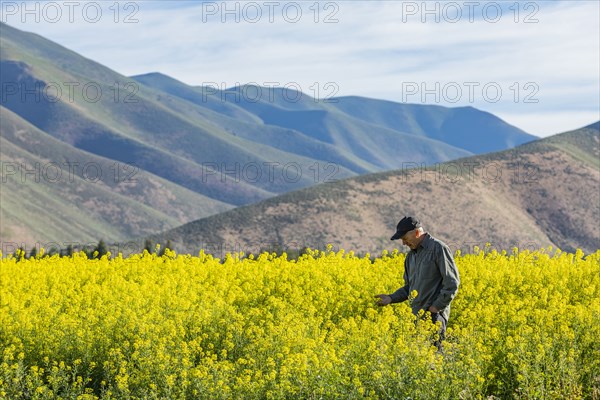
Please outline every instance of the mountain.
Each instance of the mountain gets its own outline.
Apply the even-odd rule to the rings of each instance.
[[[402,162],[419,162],[433,163],[469,155],[501,150],[534,140],[538,138],[508,124],[491,114],[469,107],[448,108],[440,106],[413,104],[404,104],[355,96],[332,98],[319,101],[303,93],[289,89],[248,86],[235,87],[224,90],[208,87],[191,87],[161,74],[153,73],[132,77],[140,82],[173,95],[220,112],[246,119],[261,122],[267,125],[291,129],[355,155],[377,166],[379,170],[400,167]]]
[[[536,249],[551,245],[570,252],[579,247],[587,252],[596,251],[600,246],[600,145],[598,123],[588,127],[546,138],[508,150],[460,159],[426,168],[405,169],[364,175],[292,192],[186,224],[158,235],[150,236],[150,240],[164,244],[169,239],[176,251],[196,254],[202,247],[219,255],[237,251],[252,253],[267,249],[300,250],[305,247],[324,249],[328,243],[335,248],[378,254],[385,249],[401,247],[399,243],[389,241],[397,222],[403,215],[417,215],[427,230],[447,243],[453,249],[472,250],[475,245],[483,249],[489,242],[492,248],[509,250],[513,247]]]
[[[0,144],[2,159],[2,188],[1,193],[0,236],[4,243],[62,243],[66,242],[87,243],[97,241],[99,237],[124,239],[143,232],[151,232],[179,225],[194,217],[198,218],[231,209],[230,205],[211,199],[144,171],[83,151],[58,140],[33,126],[12,111],[0,107]]]
[[[274,166],[276,179],[270,179],[265,173],[254,181],[225,178],[224,174],[214,172],[223,165],[223,170],[233,170],[238,165],[252,162],[261,165],[277,161],[307,165],[313,164],[314,160],[240,138],[218,127],[209,119],[190,116],[190,107],[182,101],[162,95],[110,70],[32,34],[25,34],[4,25],[2,36],[2,55],[0,75],[3,87],[16,88],[18,93],[3,97],[2,106],[11,110],[33,125],[60,140],[80,149],[124,163],[134,164],[139,168],[206,196],[233,205],[245,204],[269,197],[276,193],[309,185],[312,181],[306,176],[300,176],[297,181],[289,182],[282,178],[283,166]],[[25,90],[48,87],[59,88],[49,92],[61,91],[63,95],[57,98],[46,95],[25,95]],[[70,83],[74,83],[73,97],[67,97]],[[353,175],[340,167],[341,176]],[[180,111],[172,111],[166,103]],[[97,89],[84,90],[85,86]]]
[[[0,80],[3,90],[0,102],[2,171],[0,241],[56,241],[119,240],[125,237],[146,235],[230,209],[317,184],[415,164],[433,164],[484,151],[501,150],[536,138],[491,115],[474,109],[402,104],[356,97],[344,97],[318,101],[306,94],[279,89],[256,101],[246,95],[250,90],[270,90],[246,85],[221,91],[206,87],[193,87],[158,73],[127,77],[44,38],[0,23]],[[62,179],[23,183],[15,169],[21,171],[54,163],[61,166]],[[68,176],[70,165],[95,165],[103,174],[103,178],[93,182],[80,171],[77,177]],[[116,167],[137,175],[138,184],[109,178]],[[290,102],[290,93],[301,99]]]

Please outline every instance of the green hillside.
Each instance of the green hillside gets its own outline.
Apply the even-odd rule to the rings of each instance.
[[[25,57],[23,53],[46,54],[50,52],[30,50],[31,44],[20,35],[10,35],[2,38],[4,46],[7,50],[4,54],[2,73],[3,82],[16,82],[20,85],[30,86],[69,82],[99,85],[104,93],[110,94],[95,102],[86,101],[81,93],[75,92],[73,102],[51,101],[42,96],[38,102],[32,96],[23,101],[19,96],[9,96],[3,105],[46,132],[81,149],[122,162],[136,163],[139,167],[187,188],[217,200],[236,205],[248,203],[270,196],[275,193],[314,184],[309,174],[301,174],[298,179],[284,179],[285,165],[292,164],[307,167],[314,164],[315,159],[280,150],[271,146],[245,139],[222,128],[204,116],[189,110],[182,100],[162,95],[99,65],[88,65],[85,60],[66,64],[61,60],[40,60],[35,57]],[[249,163],[260,166],[273,165],[273,178],[261,170],[259,179],[251,182],[237,177],[223,181],[224,175],[220,171],[232,170]],[[115,102],[115,84],[122,88],[132,84],[136,91],[130,103],[126,89]],[[341,177],[353,174],[342,166],[338,169]],[[219,173],[214,174],[207,170],[216,165]],[[34,65],[25,64],[22,59],[29,59]],[[87,76],[78,75],[83,68]],[[69,89],[61,84],[65,93]]]
[[[0,107],[0,118],[2,173],[2,220],[0,237],[5,241],[19,236],[38,241],[92,241],[102,237],[113,240],[176,226],[194,217],[198,218],[230,209],[230,205],[203,196],[139,169],[88,153],[58,140],[34,127],[10,110]]]

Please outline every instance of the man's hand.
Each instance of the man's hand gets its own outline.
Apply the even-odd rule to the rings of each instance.
[[[428,310],[429,311],[432,313],[438,313],[439,311],[439,309],[432,305],[432,306],[429,307]]]
[[[390,296],[386,294],[379,294],[374,296],[374,297],[380,299],[377,301],[377,305],[381,306],[385,306],[391,304],[392,300]]]

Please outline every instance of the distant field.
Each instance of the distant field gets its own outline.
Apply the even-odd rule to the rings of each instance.
[[[380,308],[374,305],[373,294],[391,292],[402,284],[403,253],[359,258],[350,253],[312,251],[295,260],[264,253],[255,257],[235,254],[220,260],[200,252],[199,256],[177,255],[169,250],[161,257],[150,254],[89,260],[82,254],[20,260],[12,256],[0,259],[0,399],[297,399],[341,398],[422,399],[518,398],[527,399],[600,399],[600,250],[590,255],[565,253],[548,248],[535,252],[513,250],[510,254],[486,250],[456,257],[462,284],[453,303],[444,356],[431,343],[437,329],[426,319],[416,323],[407,303]]]

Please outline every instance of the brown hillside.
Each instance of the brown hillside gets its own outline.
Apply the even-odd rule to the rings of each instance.
[[[297,250],[307,247],[323,249],[330,243],[335,248],[378,254],[385,249],[402,248],[401,243],[389,241],[397,222],[403,215],[417,215],[427,230],[451,246],[453,250],[472,251],[474,246],[484,247],[488,242],[495,249],[555,247],[571,251],[579,247],[588,253],[600,248],[600,132],[592,127],[558,135],[526,144],[510,150],[462,159],[428,168],[404,169],[352,178],[290,193],[190,223],[151,238],[155,242],[171,241],[177,251],[195,254],[202,248],[219,255],[234,251],[255,252],[265,249],[279,249]]]

